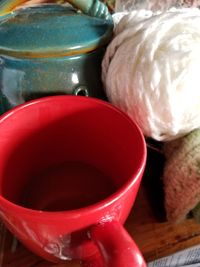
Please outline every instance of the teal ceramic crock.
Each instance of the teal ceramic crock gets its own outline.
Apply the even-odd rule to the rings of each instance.
[[[62,94],[71,94],[95,97],[105,99],[105,96],[101,80],[101,62],[107,45],[112,37],[113,21],[106,6],[102,2],[93,0],[82,0],[69,1],[74,7],[68,5],[48,4],[39,6],[14,9],[26,0],[1,0],[0,5],[0,114],[15,106],[32,99],[49,95]]]

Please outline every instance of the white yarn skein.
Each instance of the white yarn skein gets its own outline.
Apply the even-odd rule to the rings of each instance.
[[[200,127],[200,10],[189,8],[184,9],[175,9],[160,13],[153,14],[151,11],[134,11],[123,16],[115,27],[115,36],[107,48],[102,64],[102,78],[109,101],[127,113],[141,128],[145,136],[151,137],[156,140],[162,141],[175,139],[195,129]]]

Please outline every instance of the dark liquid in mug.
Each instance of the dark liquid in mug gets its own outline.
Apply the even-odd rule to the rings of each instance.
[[[22,205],[29,208],[38,210],[51,211],[60,211],[76,209],[84,207],[98,202],[109,196],[115,192],[116,188],[110,178],[94,167],[90,165],[84,163],[76,162],[69,162],[54,166],[33,177],[32,178],[26,189],[25,198]]]

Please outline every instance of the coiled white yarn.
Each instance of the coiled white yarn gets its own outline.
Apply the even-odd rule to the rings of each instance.
[[[127,113],[141,128],[145,136],[151,137],[160,141],[175,139],[195,129],[200,127],[200,10],[191,8],[185,9],[175,9],[160,13],[153,14],[151,11],[134,11],[125,15],[115,27],[115,36],[107,48],[102,64],[102,78],[109,101]]]

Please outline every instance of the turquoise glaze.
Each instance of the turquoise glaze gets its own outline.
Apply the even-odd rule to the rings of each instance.
[[[83,54],[71,56],[61,57],[37,58],[20,58],[5,56],[1,56],[1,65],[0,69],[1,87],[2,113],[3,112],[17,105],[25,102],[29,100],[44,96],[58,94],[70,94],[83,95],[101,98],[105,98],[103,91],[101,81],[101,61],[104,51],[103,47],[88,54]]]
[[[73,8],[54,4],[44,5],[37,7],[30,7],[10,12],[6,12],[5,4],[9,5],[9,0],[4,0],[0,5],[0,40],[0,87],[1,113],[29,100],[48,95],[63,94],[70,94],[90,96],[105,99],[103,88],[101,81],[101,63],[105,50],[107,44],[112,37],[113,22],[106,8],[101,13],[97,8],[99,1],[94,1],[93,9],[89,13],[98,15],[96,18],[82,13]],[[73,1],[80,5],[80,1]]]

